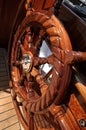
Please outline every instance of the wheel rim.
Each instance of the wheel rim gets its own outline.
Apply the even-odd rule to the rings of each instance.
[[[13,99],[15,105],[15,101],[16,103],[16,108],[20,110],[18,104],[17,106],[17,102],[18,102],[16,97],[19,96],[23,99],[22,106],[23,110],[29,115],[33,115],[33,112],[36,119],[39,113],[42,115],[44,111],[48,111],[48,107],[54,102],[59,104],[62,99],[62,95],[63,95],[69,83],[71,75],[69,65],[65,64],[65,61],[64,50],[72,50],[71,47],[69,39],[65,39],[65,35],[68,37],[65,31],[65,30],[61,24],[58,20],[56,20],[55,16],[50,17],[42,13],[36,12],[32,12],[31,15],[27,16],[23,21],[16,32],[14,39],[13,46],[12,44],[11,61],[11,74],[13,86],[13,90],[16,94],[15,100]],[[28,127],[28,126],[33,118],[33,116],[29,119],[29,116],[25,118],[24,116],[23,117],[24,119],[26,124],[27,125],[23,127]],[[48,51],[48,56],[45,52],[42,56],[42,52],[46,49],[43,50],[43,45]],[[45,67],[46,69],[46,65],[50,67],[47,73],[45,69],[42,69]],[[23,115],[22,113],[21,110],[18,115]],[[37,123],[38,126],[42,127],[42,125],[41,125]],[[35,128],[30,128],[30,125],[29,127],[30,129],[34,129]],[[28,124],[27,120],[30,120]],[[66,75],[66,79],[65,81],[65,77]],[[29,110],[29,114],[28,113]]]

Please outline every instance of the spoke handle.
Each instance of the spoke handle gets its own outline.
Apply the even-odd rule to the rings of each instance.
[[[48,85],[44,82],[43,75],[42,77],[38,70],[34,67],[33,68],[31,72],[31,74],[34,78],[35,77],[36,80],[39,85],[39,87],[40,87],[42,92],[48,88]]]

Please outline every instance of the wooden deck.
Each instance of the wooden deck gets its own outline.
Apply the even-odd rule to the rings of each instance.
[[[17,117],[12,101],[11,95],[10,94],[10,90],[8,86],[8,72],[6,60],[7,59],[6,57],[7,55],[5,49],[1,48],[0,49],[0,130],[23,130],[23,129],[20,124]]]

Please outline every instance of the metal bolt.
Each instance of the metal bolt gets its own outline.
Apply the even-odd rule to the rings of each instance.
[[[83,119],[79,119],[78,121],[81,127],[86,127],[86,121]]]

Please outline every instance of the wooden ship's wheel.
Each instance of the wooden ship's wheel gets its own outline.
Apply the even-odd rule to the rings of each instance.
[[[59,111],[61,115],[61,109],[60,105],[62,101],[70,81],[71,77],[71,64],[76,61],[86,60],[86,53],[84,52],[78,52],[72,51],[71,43],[67,34],[63,26],[59,20],[53,14],[46,11],[35,11],[31,7],[31,1],[28,2],[28,8],[26,4],[27,11],[26,16],[19,26],[15,34],[14,39],[12,46],[11,52],[10,65],[11,80],[12,82],[11,87],[11,92],[13,100],[14,105],[17,112],[18,117],[20,121],[23,125],[25,129],[26,130],[54,130],[65,129],[64,124],[62,127],[58,120],[57,117],[59,117]],[[71,129],[66,122],[65,126],[66,126],[68,130]]]

